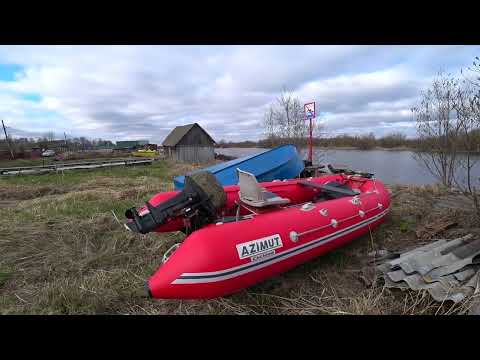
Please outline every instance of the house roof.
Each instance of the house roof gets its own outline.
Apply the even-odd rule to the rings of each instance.
[[[195,123],[191,124],[180,126],[175,127],[165,139],[162,144],[164,146],[176,146],[180,141],[190,130],[196,126],[200,128],[208,137],[212,142],[212,143],[216,143],[215,142],[212,138],[199,124]]]

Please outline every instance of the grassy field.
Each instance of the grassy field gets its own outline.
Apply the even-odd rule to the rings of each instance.
[[[375,249],[401,250],[421,242],[414,233],[418,227],[441,216],[458,219],[460,225],[446,233],[446,237],[470,232],[479,233],[471,213],[436,207],[439,199],[447,193],[434,187],[413,188],[405,187],[391,187],[394,194],[392,211],[386,222],[369,235],[358,239],[347,246],[234,295],[209,301],[166,301],[149,299],[145,292],[145,282],[159,265],[163,254],[169,247],[183,238],[182,233],[138,235],[128,232],[116,220],[113,213],[122,221],[125,209],[142,203],[158,192],[172,189],[172,177],[192,169],[189,165],[160,161],[148,166],[126,167],[52,174],[5,177],[0,179],[0,314],[430,314],[461,313],[465,306],[439,305],[431,301],[425,293],[390,291],[379,285],[371,285],[373,268],[367,264],[368,253]]]

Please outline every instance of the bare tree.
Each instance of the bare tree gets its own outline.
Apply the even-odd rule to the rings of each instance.
[[[393,132],[384,136],[379,139],[379,144],[383,147],[388,148],[392,148],[401,146],[406,144],[407,140],[406,135],[400,132]]]
[[[480,88],[480,59],[477,55],[472,63],[472,66],[467,67],[465,72],[462,68],[461,73],[465,75],[465,81],[473,85],[478,88]]]
[[[285,89],[283,89],[279,97],[268,108],[264,116],[263,123],[265,134],[271,145],[278,143],[282,143],[289,142],[299,146],[303,145],[308,135],[309,129],[308,121],[305,118],[302,102],[290,92]],[[313,127],[313,132],[314,136],[318,136],[321,132],[322,128],[318,123],[314,122]]]
[[[480,70],[479,56],[477,56],[473,62],[473,66],[468,67],[466,72],[462,69],[461,74],[466,75],[463,81],[465,85],[460,94],[457,101],[456,107],[461,128],[461,139],[462,155],[460,158],[460,162],[462,170],[455,178],[455,184],[467,197],[471,199],[476,210],[477,216],[480,217],[480,197],[478,193],[479,183],[479,179],[473,180],[472,170],[478,160],[478,154],[480,146]]]
[[[44,138],[48,141],[52,141],[55,140],[55,133],[53,131],[49,131],[44,134]]]
[[[458,80],[448,75],[441,73],[435,78],[430,89],[422,92],[420,103],[411,109],[416,119],[417,130],[420,146],[415,153],[415,158],[426,167],[431,174],[441,181],[442,184],[449,187],[453,184],[455,172],[457,165],[458,136],[461,129],[461,123],[458,119],[456,103],[459,95],[461,91]]]
[[[470,86],[466,86],[459,92],[455,106],[457,111],[458,121],[460,125],[459,144],[462,152],[459,157],[460,171],[455,174],[455,184],[466,196],[472,199],[474,205],[478,215],[480,216],[480,200],[477,192],[478,186],[475,185],[479,182],[472,180],[472,170],[477,162],[478,157],[474,156],[478,151],[479,142],[478,135],[478,131],[480,128],[480,100],[477,92]]]
[[[88,139],[84,137],[80,137],[79,140],[79,141],[81,145],[81,150],[84,151],[86,150],[86,144],[88,143]]]
[[[268,146],[272,146],[274,145],[276,141],[275,140],[277,136],[277,126],[275,120],[275,116],[274,107],[271,105],[266,112],[264,116],[263,122],[264,132],[265,136],[269,142]]]
[[[356,137],[357,145],[358,143],[358,148],[362,150],[369,150],[375,147],[376,145],[376,140],[375,136],[373,132],[368,133],[370,134],[366,134]]]

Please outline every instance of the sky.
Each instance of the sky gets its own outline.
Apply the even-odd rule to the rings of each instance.
[[[263,137],[262,120],[267,108],[278,96],[284,87],[305,103],[315,101],[319,116],[314,120],[321,123],[328,135],[373,133],[378,137],[398,130],[411,137],[415,136],[415,121],[410,110],[418,99],[421,90],[429,86],[434,76],[440,71],[459,74],[461,68],[469,66],[476,56],[480,56],[480,46],[379,46],[321,46],[262,46],[258,45],[214,46],[77,46],[0,46],[0,116],[13,136],[37,136],[53,130],[61,138],[64,132],[70,137],[80,136],[113,140],[146,139],[153,143],[160,143],[175,126],[196,122],[206,129],[216,141],[258,140]]]

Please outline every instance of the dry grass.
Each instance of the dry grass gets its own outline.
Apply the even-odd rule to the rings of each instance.
[[[191,165],[159,162],[151,166],[81,172],[59,175],[23,176],[0,180],[0,306],[0,313],[5,314],[292,314],[440,314],[463,313],[468,311],[469,302],[457,305],[435,303],[424,293],[391,291],[369,281],[374,279],[373,269],[367,262],[367,253],[376,249],[402,250],[422,242],[415,237],[416,227],[439,215],[433,204],[446,192],[435,188],[415,188],[393,187],[394,199],[392,211],[386,223],[367,236],[356,240],[345,247],[229,297],[206,301],[166,301],[149,299],[145,292],[145,282],[158,266],[164,252],[173,244],[181,240],[183,235],[179,233],[138,235],[126,231],[116,220],[111,211],[122,221],[124,209],[139,204],[158,192],[172,189],[171,177],[194,169]],[[474,216],[458,215],[460,228],[447,230],[453,234],[475,230]]]

